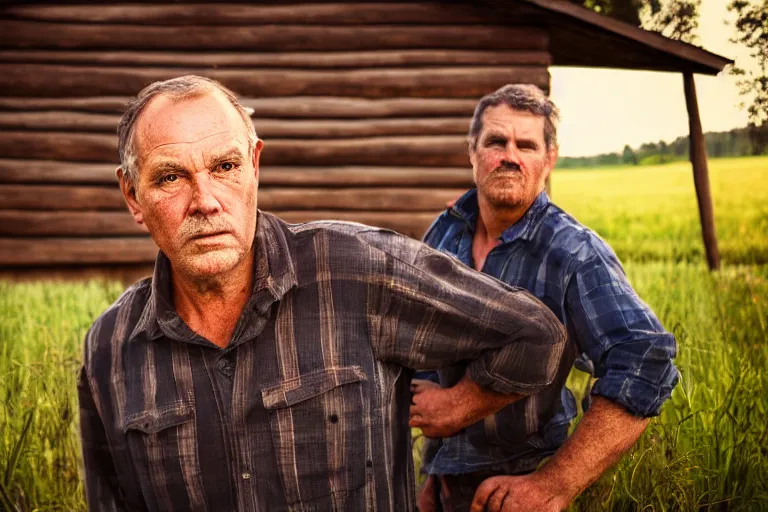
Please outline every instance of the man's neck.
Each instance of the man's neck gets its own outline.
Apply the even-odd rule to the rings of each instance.
[[[485,198],[478,194],[478,213],[472,247],[472,254],[475,270],[482,271],[487,257],[491,250],[501,243],[499,239],[504,231],[521,219],[531,205],[523,205],[519,207],[497,208],[491,205]]]
[[[499,208],[492,205],[478,193],[478,216],[476,228],[476,237],[480,232],[487,243],[497,240],[503,232],[521,219],[531,205],[532,204]]]
[[[192,279],[172,270],[173,295],[174,305],[178,314],[191,329],[222,348],[226,347],[229,343],[242,311],[252,292],[254,271],[253,264],[253,254],[249,253],[241,264],[224,276],[218,276],[212,279],[198,280]]]

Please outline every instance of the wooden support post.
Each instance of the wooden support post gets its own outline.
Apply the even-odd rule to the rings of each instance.
[[[702,232],[708,265],[710,270],[718,270],[720,266],[720,258],[717,241],[714,219],[714,210],[711,195],[705,142],[698,107],[694,78],[692,72],[684,72],[684,88],[689,120],[690,144],[690,160],[692,164]]]

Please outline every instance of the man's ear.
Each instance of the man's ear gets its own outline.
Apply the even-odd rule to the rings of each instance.
[[[547,176],[549,176],[554,168],[558,159],[559,155],[559,150],[558,146],[554,145],[553,147],[548,150],[547,161],[548,170],[547,171]]]
[[[252,163],[255,170],[255,176],[258,182],[259,174],[260,156],[264,146],[264,142],[260,139],[257,139],[256,143],[254,146],[252,157]]]
[[[118,167],[115,172],[115,174],[119,182],[120,188],[129,210],[131,214],[138,224],[143,224],[143,213],[136,196],[136,189],[132,180],[127,177],[122,167]]]
[[[470,140],[468,144],[468,151],[470,162],[473,168],[475,167],[476,159],[475,144],[477,143],[474,141]]]

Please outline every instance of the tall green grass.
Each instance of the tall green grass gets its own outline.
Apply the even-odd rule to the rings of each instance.
[[[702,266],[685,263],[627,264],[629,277],[637,290],[655,310],[664,324],[676,335],[679,350],[676,362],[681,374],[681,380],[659,418],[655,419],[642,439],[616,469],[593,486],[577,500],[573,510],[768,510],[768,351],[768,266],[732,267],[713,275]],[[570,381],[573,390],[584,390],[585,376],[574,372]]]
[[[84,508],[83,486],[78,475],[80,452],[77,425],[78,410],[76,388],[76,381],[84,335],[92,322],[120,293],[122,286],[95,282],[84,284],[12,284],[0,282],[0,419],[0,510],[79,510]]]
[[[555,170],[552,180],[553,200],[580,221],[596,231],[610,243],[622,261],[683,261],[697,263],[705,260],[691,167],[687,161],[655,166],[607,168],[592,170]],[[717,233],[723,262],[727,264],[768,264],[768,156],[743,158],[713,159],[709,164]]]

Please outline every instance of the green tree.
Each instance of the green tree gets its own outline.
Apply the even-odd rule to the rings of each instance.
[[[637,157],[634,151],[629,145],[625,145],[622,154],[622,163],[627,164],[636,165],[638,164]]]
[[[749,48],[751,57],[755,62],[755,66],[749,69],[739,66],[733,66],[731,73],[741,78],[737,82],[741,94],[746,100],[741,104],[742,108],[746,107],[751,126],[760,127],[768,121],[768,0],[732,0],[728,5],[728,10],[735,13],[737,18],[734,24],[736,35],[731,41],[738,44],[742,44]],[[763,148],[753,148],[754,154],[759,154]],[[759,134],[762,130],[754,130]]]
[[[699,11],[701,0],[568,0],[574,3],[583,6],[602,14],[636,26],[641,26],[648,30],[658,32],[668,37],[688,42],[696,40],[695,31],[698,26]]]
[[[643,15],[643,28],[660,33],[669,38],[691,43],[695,42],[698,38],[695,32],[698,27],[699,12],[702,0],[648,0]]]
[[[645,0],[569,0],[573,3],[586,7],[599,13],[634,25],[639,26],[641,22],[639,14],[644,5]]]

